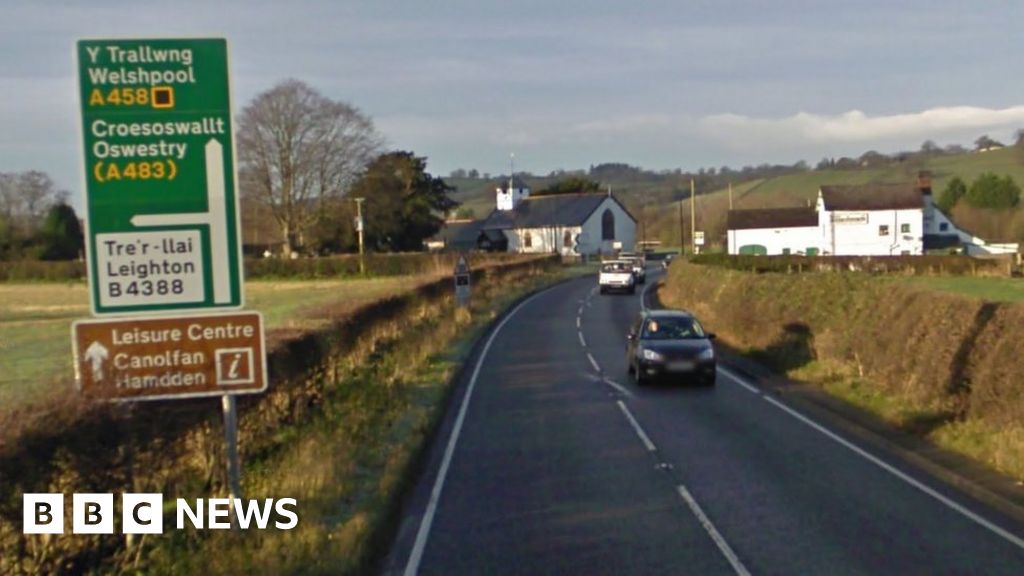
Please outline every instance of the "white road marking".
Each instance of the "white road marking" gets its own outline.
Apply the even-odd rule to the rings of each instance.
[[[625,396],[632,398],[634,396],[632,392],[628,389],[624,387],[616,382],[607,378],[601,380],[608,385],[615,389],[621,393]]]
[[[588,359],[596,371],[599,372],[601,371],[600,367],[592,355],[589,352],[586,354]]]
[[[656,446],[652,442],[623,402],[618,399],[617,404],[645,446],[648,451],[653,452],[657,450]]]
[[[719,372],[723,374],[736,383],[737,383],[752,393],[759,395],[761,395],[761,390],[746,382],[737,375],[719,365],[717,368]]]
[[[583,312],[583,306],[582,306],[578,309],[577,313],[577,317],[582,316]]]
[[[580,330],[578,333],[579,340],[582,347],[586,348],[587,345],[584,339],[583,333]]]
[[[1020,548],[1024,550],[1024,540],[998,526],[915,479],[827,429],[770,396],[765,395],[763,399],[826,436],[876,465],[955,511]]]
[[[722,553],[738,576],[750,576],[750,572],[746,568],[726,541],[703,511],[686,487],[682,485],[678,485],[677,490],[680,495]]]
[[[578,316],[576,318],[576,324],[577,328],[580,328],[581,326],[581,318],[582,317]]]
[[[418,571],[429,535],[430,529],[440,500],[446,477],[465,418],[472,395],[483,363],[494,340],[508,321],[525,305],[544,292],[540,292],[528,298],[515,307],[498,325],[491,334],[485,344],[479,356],[464,396],[446,448],[440,468],[431,493],[430,498],[415,539],[414,545],[404,572],[404,576],[414,576]]]

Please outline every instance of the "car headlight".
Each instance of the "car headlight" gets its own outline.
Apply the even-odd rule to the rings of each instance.
[[[699,360],[713,360],[715,356],[713,348],[710,347],[705,349],[698,353],[697,358]]]
[[[642,349],[642,355],[645,360],[652,361],[663,361],[664,357],[659,353],[653,350],[647,349]]]

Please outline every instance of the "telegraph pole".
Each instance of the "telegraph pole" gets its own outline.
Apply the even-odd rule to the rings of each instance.
[[[690,191],[691,223],[691,254],[696,254],[695,230],[696,232],[695,223],[695,188],[694,179],[691,178],[690,183]]]
[[[733,210],[733,190],[731,180],[728,185],[729,210]]]
[[[357,205],[356,229],[358,233],[360,275],[365,274],[364,251],[364,223],[362,213],[362,204],[366,198],[358,197],[354,199]]]
[[[684,222],[683,217],[683,199],[681,198],[678,205],[679,236],[680,248],[679,246],[680,255],[686,254],[685,253]]]

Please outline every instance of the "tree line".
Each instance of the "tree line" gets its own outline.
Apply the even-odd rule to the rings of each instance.
[[[58,188],[50,176],[43,172],[34,170],[17,173],[0,173],[0,259],[28,259],[61,260],[80,258],[84,250],[82,229],[73,208],[67,204],[68,193]]]

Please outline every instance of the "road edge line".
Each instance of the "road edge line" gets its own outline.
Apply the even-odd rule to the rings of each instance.
[[[531,295],[513,308],[491,332],[479,355],[454,423],[434,485],[411,551],[403,573],[406,576],[414,576],[418,574],[419,568],[443,489],[446,477],[469,405],[481,368],[494,340],[508,321],[512,319],[521,308],[542,294],[562,284],[558,283]]]
[[[1008,542],[1024,550],[1024,540],[936,490],[842,437],[818,423],[769,395],[762,395],[763,399],[815,430],[843,446],[914,488],[927,495],[980,526],[1001,537]]]

